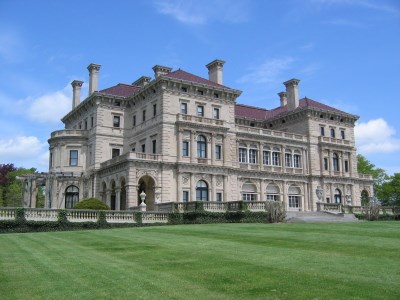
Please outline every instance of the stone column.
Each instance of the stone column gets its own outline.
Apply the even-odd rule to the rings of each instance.
[[[263,170],[263,147],[261,142],[257,144],[259,145],[258,159],[259,169],[262,170]]]
[[[226,166],[227,162],[227,161],[229,154],[228,154],[230,149],[228,148],[230,148],[227,141],[228,141],[227,136],[225,133],[222,137],[223,141],[222,145],[223,165]]]
[[[216,179],[214,174],[211,174],[211,194],[209,200],[210,201],[216,201],[216,183]]]
[[[177,173],[177,202],[181,202],[183,201],[182,196],[183,192],[182,194],[182,177],[184,175],[178,172]]]
[[[223,201],[225,202],[230,200],[229,197],[230,197],[229,193],[228,182],[228,176],[226,175],[224,175],[223,180]]]
[[[263,179],[262,179],[260,179],[260,197],[259,201],[266,201],[265,192],[266,194],[265,183]]]
[[[303,174],[306,175],[307,173],[307,152],[305,148],[303,148],[301,160],[301,166],[303,170]]]
[[[287,186],[287,181],[285,180],[283,180],[283,185],[282,183],[283,191],[283,198],[282,200],[284,204],[285,209],[287,210],[288,208],[288,203]]]
[[[215,136],[216,136],[213,132],[211,135],[211,164],[214,165],[215,163]]]
[[[330,185],[330,191],[331,203],[335,203],[334,200],[335,202],[334,195],[333,185],[331,182]]]
[[[286,172],[285,161],[285,150],[286,150],[285,146],[282,145],[281,148],[281,162],[282,172],[284,173]]]
[[[191,131],[191,135],[190,150],[190,157],[191,163],[195,163],[196,161],[197,155],[196,146],[196,141],[195,137],[196,135],[196,131]]]
[[[182,149],[183,145],[182,136],[182,131],[180,128],[178,131],[178,137],[177,154],[177,160],[178,162],[181,161],[182,157]]]
[[[333,157],[332,152],[329,148],[328,150],[328,163],[329,173],[332,177],[333,171]]]
[[[309,196],[308,185],[307,183],[303,183],[303,192],[304,206],[302,206],[303,210],[302,208],[303,211],[308,211],[309,209]]]
[[[118,211],[119,211],[121,206],[120,205],[120,196],[121,192],[120,194],[121,189],[119,187],[115,189],[116,196],[115,203],[115,210]]]
[[[106,203],[111,209],[111,191],[112,190],[108,189],[106,191]]]
[[[188,200],[192,201],[196,201],[196,189],[195,176],[192,172],[190,175],[190,199]]]
[[[137,200],[137,187],[133,185],[126,185],[125,187],[126,191],[126,195],[127,205],[128,208],[134,207],[138,205]]]

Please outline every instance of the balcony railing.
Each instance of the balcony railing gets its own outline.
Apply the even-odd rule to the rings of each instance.
[[[177,121],[183,121],[190,122],[201,123],[209,125],[220,126],[224,126],[224,121],[220,119],[215,119],[203,117],[196,116],[183,114],[177,114]]]
[[[163,156],[161,154],[143,153],[133,152],[129,152],[122,155],[115,157],[110,160],[107,161],[100,164],[100,167],[103,168],[111,165],[117,163],[128,160],[138,159],[142,160],[161,161]]]
[[[328,143],[340,145],[344,145],[348,146],[351,145],[350,141],[348,140],[334,138],[330,137],[320,136],[319,138],[319,142],[322,143]]]
[[[288,139],[298,141],[306,141],[306,136],[297,134],[284,132],[280,131],[271,130],[259,128],[244,126],[237,126],[237,132],[240,133],[250,133],[259,135],[263,136],[280,137],[286,139]]]
[[[87,137],[88,135],[88,130],[73,130],[63,129],[65,130],[60,130],[52,132],[51,134],[51,138],[60,137]]]

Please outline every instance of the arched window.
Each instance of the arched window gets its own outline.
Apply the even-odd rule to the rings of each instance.
[[[250,182],[247,182],[243,184],[242,189],[242,200],[247,201],[257,201],[257,189],[256,185]]]
[[[340,171],[339,166],[339,157],[337,153],[334,153],[333,156],[333,168],[335,172],[339,172]]]
[[[267,186],[266,193],[267,193],[266,198],[267,201],[279,201],[279,196],[280,192],[279,188],[276,184],[272,183]]]
[[[301,206],[301,190],[299,187],[295,186],[290,186],[289,190],[288,191],[288,198],[289,208],[300,208]]]
[[[340,190],[338,189],[336,189],[334,195],[335,203],[342,203],[342,194]]]
[[[196,186],[196,201],[208,201],[208,186],[206,182],[202,180],[199,180]]]
[[[298,150],[296,150],[294,155],[293,158],[293,164],[294,168],[301,168],[302,166],[301,156],[301,152]]]
[[[65,192],[65,208],[68,209],[72,209],[79,201],[79,188],[75,186],[72,185],[68,187],[67,188]]]
[[[207,156],[207,144],[206,139],[203,135],[199,135],[197,139],[197,154],[198,158],[206,158]]]

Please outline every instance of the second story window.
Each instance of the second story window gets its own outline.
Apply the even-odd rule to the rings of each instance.
[[[292,167],[292,154],[290,153],[285,153],[285,167]]]
[[[331,137],[331,138],[335,138],[335,129],[333,128],[330,129]]]
[[[207,156],[207,144],[205,136],[199,135],[197,139],[197,154],[198,158],[206,158]]]
[[[156,154],[156,140],[153,140],[152,143],[152,150],[153,154]]]
[[[321,136],[325,136],[325,127],[321,126],[320,129],[320,134]]]
[[[114,116],[113,119],[113,127],[115,128],[119,128],[120,126],[120,116]]]
[[[340,171],[339,166],[339,158],[338,154],[334,153],[333,156],[333,168],[335,172],[339,172]]]
[[[218,108],[213,108],[213,118],[216,119],[220,119],[220,109]]]
[[[186,156],[185,157],[189,156],[189,142],[187,141],[183,141],[182,146],[182,156]]]
[[[197,108],[197,116],[202,117],[204,117],[204,106],[200,105],[198,105]]]
[[[217,160],[221,160],[222,154],[222,146],[220,145],[216,145],[215,148],[215,157]]]
[[[155,103],[153,106],[153,116],[156,116],[157,110],[157,106]]]
[[[280,166],[280,152],[273,151],[272,154],[272,165],[275,166]]]
[[[345,131],[343,130],[341,130],[341,139],[345,139]]]
[[[188,112],[188,107],[187,103],[183,102],[180,104],[180,113],[183,114],[187,114]]]
[[[145,122],[146,120],[146,110],[143,110],[142,115],[142,121]]]
[[[247,149],[245,148],[239,148],[239,162],[242,163],[247,163]]]
[[[112,158],[114,158],[120,155],[120,149],[116,148],[113,148],[112,151]]]
[[[134,115],[133,118],[133,126],[136,126],[136,115]]]
[[[143,144],[141,145],[142,153],[145,153],[146,151],[146,147],[145,146],[147,145]]]
[[[70,154],[69,165],[72,166],[78,166],[78,150],[70,150]]]
[[[257,160],[258,150],[256,149],[249,149],[249,163],[254,164],[258,163],[257,162]]]

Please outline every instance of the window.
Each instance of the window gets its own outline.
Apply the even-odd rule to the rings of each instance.
[[[328,158],[324,158],[324,170],[327,171],[328,169]]]
[[[333,156],[333,168],[335,172],[339,172],[340,171],[339,166],[339,159],[338,154],[334,153]]]
[[[145,143],[144,145],[143,143],[141,147],[142,149],[142,153],[145,153],[146,151]]]
[[[214,93],[214,98],[219,98],[219,94],[218,93]]]
[[[183,92],[187,92],[187,87],[181,87],[181,91]]]
[[[49,163],[49,167],[52,168],[53,166],[53,154],[54,153],[50,152]]]
[[[207,156],[207,152],[206,148],[207,148],[206,138],[204,136],[200,135],[199,135],[197,139],[197,154],[198,158],[206,158]]]
[[[342,203],[342,194],[340,190],[338,189],[336,189],[334,195],[334,199],[335,203]]]
[[[189,202],[189,191],[183,191],[182,198],[183,202]]]
[[[272,164],[275,166],[280,166],[280,153],[275,151],[273,151],[272,154]]]
[[[345,139],[345,131],[343,130],[341,130],[341,139]]]
[[[321,136],[325,136],[325,127],[321,126],[320,129],[320,134]]]
[[[242,163],[246,163],[247,161],[247,149],[245,148],[239,148],[239,162]]]
[[[113,119],[113,127],[118,128],[120,127],[120,116],[114,116]]]
[[[222,202],[222,193],[221,192],[217,192],[216,195],[216,201],[218,202]]]
[[[267,194],[266,199],[268,201],[279,201],[279,195],[273,194]]]
[[[299,151],[297,150],[296,150],[294,155],[293,156],[293,167],[296,168],[301,168],[302,166],[301,159],[301,155]]]
[[[285,167],[292,167],[292,154],[288,153],[285,153]]]
[[[153,106],[153,116],[156,116],[157,110],[157,106],[155,103]]]
[[[300,206],[299,196],[288,195],[290,196],[288,196],[289,202],[289,207],[292,208],[299,208]]]
[[[335,129],[333,128],[330,129],[331,137],[334,138],[335,138]]]
[[[181,112],[181,114],[187,114],[188,112],[188,107],[187,103],[183,102],[182,102],[180,106]]]
[[[242,189],[242,200],[247,201],[257,201],[257,188],[254,184],[250,182],[247,182],[243,184]]]
[[[91,116],[91,128],[95,127],[94,126],[94,118],[95,117]]]
[[[197,90],[197,94],[199,95],[203,95],[205,93],[201,90]]]
[[[218,108],[213,108],[213,118],[216,119],[220,119],[220,109]]]
[[[116,106],[120,106],[120,101],[115,101],[114,104]]]
[[[221,145],[216,145],[215,148],[215,157],[217,160],[221,160],[222,154],[222,149]]]
[[[258,153],[257,149],[249,149],[249,163],[254,164],[258,163],[257,162],[257,153]]]
[[[242,195],[242,200],[245,201],[257,201],[257,196],[256,194],[244,193]]]
[[[88,128],[88,121],[86,118],[84,121],[84,129],[87,130]]]
[[[156,140],[152,140],[152,153],[155,154],[156,154]]]
[[[202,117],[204,116],[204,106],[200,105],[198,105],[197,108],[197,116]]]
[[[78,166],[78,150],[70,150],[70,156],[69,165],[72,166]]]
[[[145,122],[146,120],[146,110],[143,110],[142,113],[142,121]]]
[[[189,142],[187,141],[183,141],[182,146],[182,156],[186,156],[185,157],[189,156]]]
[[[265,151],[264,149],[263,154],[263,164],[266,165],[270,165],[270,153],[272,152],[268,151]]]
[[[266,198],[267,201],[279,201],[279,195],[280,191],[279,187],[275,184],[273,183],[269,183],[266,190],[267,195]]]
[[[120,155],[120,149],[116,148],[113,148],[112,151],[112,158],[114,158]]]
[[[196,201],[208,201],[208,186],[206,182],[202,180],[199,180],[196,186]]]
[[[79,129],[82,129],[82,122],[80,122],[79,125]]]
[[[136,115],[133,115],[133,126],[136,126]]]
[[[349,172],[349,164],[348,160],[345,160],[344,164],[345,162],[345,172]]]
[[[65,191],[65,208],[68,209],[72,209],[79,201],[79,191],[78,187],[72,185],[68,187],[67,188]]]

